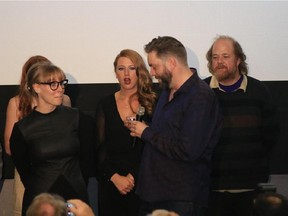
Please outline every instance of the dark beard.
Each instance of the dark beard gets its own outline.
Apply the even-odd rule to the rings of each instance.
[[[170,86],[172,78],[172,74],[167,70],[165,70],[165,72],[162,76],[158,78],[159,80],[159,86],[163,89],[170,89]]]

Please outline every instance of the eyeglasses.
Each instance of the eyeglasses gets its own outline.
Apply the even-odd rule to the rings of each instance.
[[[65,79],[59,82],[55,81],[49,82],[40,82],[37,84],[49,85],[51,90],[54,91],[58,89],[59,85],[60,85],[62,89],[65,89],[68,84],[68,79]]]

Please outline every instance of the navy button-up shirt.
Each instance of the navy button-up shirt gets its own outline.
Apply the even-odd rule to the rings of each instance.
[[[194,73],[174,94],[173,100],[169,101],[170,90],[164,90],[161,95],[157,104],[151,125],[144,130],[141,138],[146,142],[143,152],[138,185],[137,192],[143,200],[150,202],[169,200],[188,201],[194,201],[203,205],[207,205],[209,187],[210,165],[209,165],[213,149],[218,140],[220,130],[221,122],[220,114],[217,99],[210,87]]]

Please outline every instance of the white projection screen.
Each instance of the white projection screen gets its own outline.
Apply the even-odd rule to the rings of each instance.
[[[155,37],[169,35],[178,39],[187,47],[189,65],[198,69],[200,76],[204,78],[209,76],[205,55],[216,35],[230,35],[240,42],[246,54],[250,70],[250,75],[264,81],[276,80],[288,80],[287,59],[288,41],[288,2],[284,1],[0,1],[0,50],[1,72],[0,85],[14,85],[19,83],[22,66],[27,59],[34,55],[44,55],[65,71],[71,83],[116,83],[117,81],[113,72],[113,62],[116,55],[123,49],[129,48],[138,51],[146,61],[146,55],[142,47]]]

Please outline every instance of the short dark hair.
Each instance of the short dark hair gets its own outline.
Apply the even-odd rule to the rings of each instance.
[[[174,38],[170,36],[160,36],[157,38],[155,38],[144,47],[145,52],[148,53],[155,51],[158,58],[164,58],[170,55],[171,55],[175,57],[179,60],[185,65],[189,65],[187,63],[187,54],[186,50],[184,46],[181,42]]]

